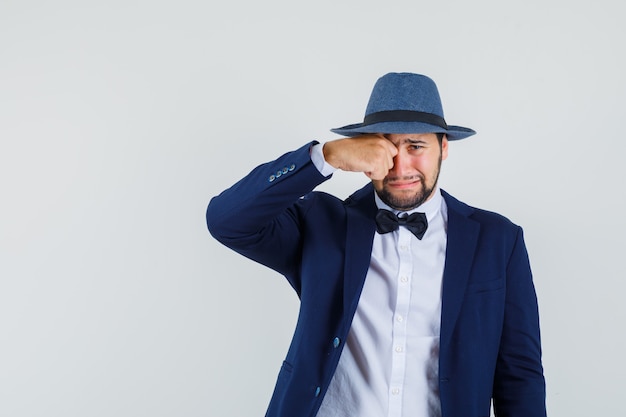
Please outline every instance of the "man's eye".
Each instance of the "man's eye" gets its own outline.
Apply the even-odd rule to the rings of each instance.
[[[420,145],[411,145],[410,148],[412,150],[418,150],[422,148],[422,146]]]

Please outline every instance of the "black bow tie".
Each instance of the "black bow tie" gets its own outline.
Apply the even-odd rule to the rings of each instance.
[[[403,226],[413,233],[417,238],[421,240],[426,231],[428,226],[428,222],[425,214],[417,212],[407,216],[400,217],[388,210],[383,209],[379,209],[376,218],[377,229],[378,233],[383,234],[397,230],[399,226]]]

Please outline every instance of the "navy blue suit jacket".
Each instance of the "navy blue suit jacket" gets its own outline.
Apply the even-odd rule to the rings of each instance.
[[[344,201],[313,189],[328,178],[323,177],[310,160],[310,143],[299,149],[258,167],[236,184],[211,200],[207,212],[207,221],[211,234],[223,244],[285,276],[300,298],[300,309],[295,333],[280,372],[266,417],[311,417],[315,416],[335,370],[355,312],[369,265],[374,232],[376,207],[371,183]],[[448,235],[443,282],[439,369],[442,417],[488,417],[491,398],[498,417],[545,417],[545,385],[542,368],[537,304],[530,267],[521,229],[500,215],[470,207],[442,191],[448,210]]]

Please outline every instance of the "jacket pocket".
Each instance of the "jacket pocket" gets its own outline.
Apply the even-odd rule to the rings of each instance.
[[[290,363],[286,361],[283,361],[281,368],[281,374],[283,371],[286,372],[291,373],[293,368],[293,365]]]
[[[289,362],[284,361],[280,369],[276,382],[274,396],[283,394],[286,388],[289,384],[291,380],[293,367]]]
[[[283,411],[286,392],[292,377],[293,366],[289,362],[284,361],[280,369],[272,397],[268,406],[267,416],[274,415],[284,415]]]

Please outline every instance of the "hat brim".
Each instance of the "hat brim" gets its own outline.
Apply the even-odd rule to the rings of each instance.
[[[331,129],[331,132],[341,135],[351,137],[367,134],[400,134],[423,133],[445,133],[450,141],[464,139],[477,133],[469,128],[458,126],[450,126],[446,129],[442,127],[426,123],[416,122],[380,122],[382,123],[368,124],[360,123],[348,125],[339,128]]]

